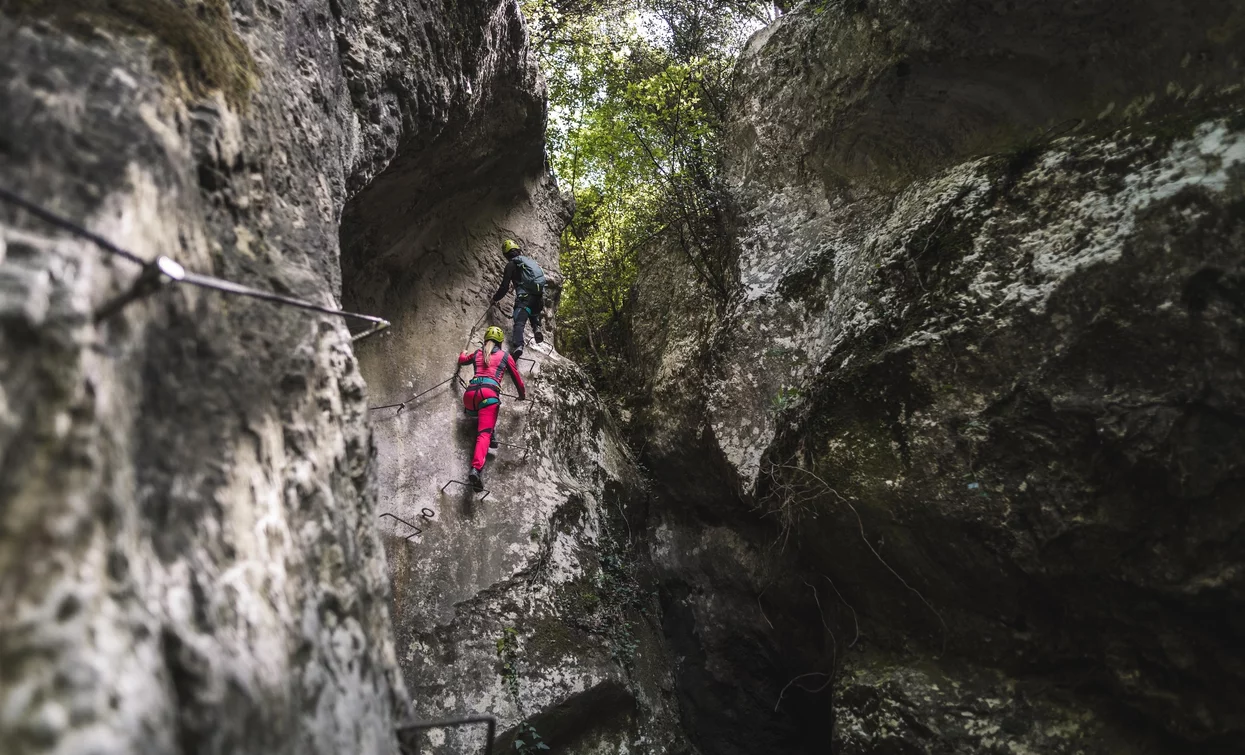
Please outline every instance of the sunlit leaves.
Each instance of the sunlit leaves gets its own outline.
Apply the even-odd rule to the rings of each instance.
[[[717,248],[719,140],[733,58],[749,32],[773,16],[772,5],[744,0],[524,0],[524,11],[549,89],[549,158],[561,187],[575,197],[576,213],[562,240],[561,261],[564,283],[560,307],[560,345],[603,371],[616,350],[619,321],[646,249],[664,239],[684,250],[697,273],[709,280],[724,275]]]

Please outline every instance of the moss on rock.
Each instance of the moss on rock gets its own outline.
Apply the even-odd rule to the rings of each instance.
[[[257,83],[258,71],[248,46],[238,35],[234,27],[230,6],[226,0],[202,0],[183,3],[176,0],[1,0],[0,11],[20,19],[41,19],[70,32],[89,35],[98,30],[133,36],[152,36],[160,45],[156,64],[195,96],[202,96],[219,89],[230,104],[243,107]]]

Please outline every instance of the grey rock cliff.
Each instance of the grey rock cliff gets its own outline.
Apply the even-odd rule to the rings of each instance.
[[[529,402],[505,401],[482,498],[461,487],[475,433],[452,375],[457,354],[510,317],[483,307],[501,275],[500,239],[517,238],[557,279],[557,239],[569,212],[544,163],[545,99],[516,3],[198,2],[79,4],[5,0],[0,5],[0,182],[144,257],[168,254],[193,271],[392,319],[391,330],[354,346],[342,320],[172,285],[97,323],[93,313],[135,282],[139,269],[9,206],[0,206],[0,738],[6,753],[396,753],[399,721],[489,712],[499,717],[505,751],[540,740],[571,754],[1238,752],[1245,737],[1245,660],[1237,640],[1245,626],[1245,374],[1245,126],[1239,2],[1055,2],[848,0],[806,4],[756,36],[741,59],[726,151],[735,290],[722,302],[666,249],[652,249],[636,292],[631,337],[647,386],[628,429],[657,485],[651,485],[581,371],[547,344],[528,346]],[[420,751],[454,755],[479,749],[479,729],[424,734]]]
[[[1245,738],[1242,700],[1243,512],[1245,385],[1241,359],[1245,241],[1245,123],[1242,118],[1241,10],[1236,3],[1089,3],[877,2],[808,4],[755,36],[737,69],[738,95],[727,148],[739,287],[726,307],[695,291],[670,305],[659,281],[682,278],[674,255],[645,273],[633,331],[650,383],[634,430],[650,440],[644,458],[665,485],[654,515],[668,547],[656,550],[674,646],[694,648],[675,671],[692,735],[709,753],[824,752],[832,740],[844,752],[1233,752]],[[770,735],[723,714],[721,692],[746,684],[757,692],[739,703],[769,723]]]
[[[398,655],[419,716],[434,719],[487,710],[500,718],[502,751],[512,751],[517,739],[533,749],[537,740],[565,753],[669,753],[684,747],[643,537],[649,496],[634,464],[581,370],[552,349],[552,322],[544,345],[529,344],[521,364],[529,399],[520,403],[508,378],[495,436],[501,444],[491,455],[483,476],[488,495],[473,495],[464,485],[476,436],[475,419],[463,412],[461,383],[452,380],[460,351],[475,351],[488,325],[510,329],[510,297],[494,310],[486,308],[504,269],[500,242],[511,237],[543,265],[552,284],[546,294],[552,315],[558,290],[557,243],[570,212],[544,166],[544,101],[533,63],[518,61],[522,82],[500,92],[481,123],[464,122],[430,141],[403,144],[391,166],[347,207],[343,229],[347,300],[393,320],[393,330],[359,347],[360,366],[376,399],[374,415],[381,511],[398,517],[384,520],[393,586]],[[433,731],[419,742],[430,753],[478,752],[483,730]]]
[[[6,205],[0,214],[0,734],[5,752],[394,753],[394,725],[410,714],[394,650],[384,549],[377,525],[376,454],[367,416],[367,391],[342,320],[189,288],[169,287],[96,325],[92,312],[135,281],[137,268]],[[533,69],[523,61],[523,25],[514,2],[459,5],[295,1],[78,5],[14,1],[0,4],[0,182],[148,259],[164,253],[195,271],[333,306],[340,300],[339,221],[345,204],[397,158],[449,131],[541,128],[540,107],[501,108],[505,103],[542,101]]]

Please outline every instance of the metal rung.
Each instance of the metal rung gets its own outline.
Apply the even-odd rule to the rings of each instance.
[[[443,485],[440,491],[443,495],[447,487],[452,484],[458,484],[469,489],[473,490],[473,489],[469,482],[465,482],[460,480],[453,479]],[[483,494],[480,498],[481,501],[485,499],[489,496],[491,491],[487,489],[482,489]]]
[[[532,448],[512,443],[500,441],[496,441],[496,445],[505,446],[522,450],[525,457],[531,453],[533,449]]]
[[[414,532],[404,538],[408,541],[412,538],[421,534],[424,529],[407,521],[389,512],[381,513],[378,518],[389,517],[410,527]],[[431,519],[435,516],[435,512],[427,507],[421,509],[420,518],[424,520],[425,524],[429,524]]]

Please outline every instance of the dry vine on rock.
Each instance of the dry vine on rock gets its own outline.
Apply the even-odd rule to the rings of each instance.
[[[827,498],[846,506],[856,520],[861,539],[872,554],[907,590],[917,596],[921,603],[933,613],[942,626],[942,644],[944,653],[949,630],[946,621],[934,605],[887,561],[867,536],[863,519],[853,502],[839,492],[814,471],[789,463],[769,463],[763,473],[770,484],[770,492],[758,506],[766,509],[765,515],[777,517],[780,527],[779,538],[785,547],[792,533],[805,518],[817,516],[817,507]],[[857,638],[859,635],[859,626],[857,622]]]

